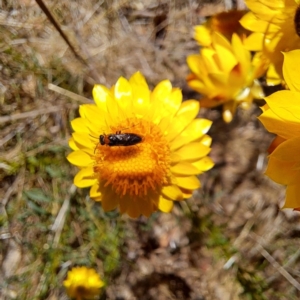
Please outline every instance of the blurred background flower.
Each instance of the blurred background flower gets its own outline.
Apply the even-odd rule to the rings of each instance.
[[[267,103],[263,108],[263,113],[259,118],[267,130],[277,135],[271,146],[271,152],[269,159],[266,175],[276,182],[287,186],[284,208],[300,208],[300,188],[299,184],[300,178],[300,125],[300,89],[299,72],[298,67],[300,63],[300,50],[295,50],[290,52],[284,53],[283,76],[290,90],[286,91],[279,91],[266,98]]]
[[[79,300],[83,300],[96,299],[97,295],[99,297],[101,287],[105,284],[101,280],[99,276],[94,269],[89,268],[82,266],[84,267],[74,267],[68,272],[66,280],[64,280],[63,284],[66,289],[68,296],[73,299]]]
[[[196,91],[202,94],[204,98],[200,100],[203,107],[213,107],[223,105],[223,119],[227,122],[231,122],[236,109],[240,105],[244,108],[248,108],[254,98],[263,98],[263,92],[257,79],[263,75],[265,71],[265,62],[261,58],[260,53],[252,58],[251,53],[245,49],[239,35],[233,34],[231,44],[223,35],[213,32],[211,36],[212,40],[211,47],[207,47],[200,49],[200,54],[188,55],[187,60],[188,66],[192,72],[187,78],[188,85]]]
[[[242,39],[246,37],[250,32],[243,27],[239,22],[241,18],[247,11],[241,10],[231,10],[216,14],[210,17],[204,24],[195,26],[194,29],[195,30],[194,37],[200,46],[210,46],[212,42],[212,35],[215,31],[221,34],[229,40],[231,40],[233,33],[238,34]]]
[[[278,84],[283,80],[282,72],[283,56],[281,52],[284,51],[288,51],[300,48],[300,25],[299,0],[291,0],[287,1],[283,0],[274,1],[270,0],[263,0],[259,1],[253,0],[245,0],[246,4],[251,11],[244,16],[241,20],[241,24],[247,29],[253,32],[245,41],[245,46],[252,51],[263,51],[263,56],[269,60],[270,64],[267,74],[267,84],[272,85]]]
[[[91,187],[90,197],[101,202],[104,210],[109,211],[119,207],[121,213],[125,213],[134,218],[144,215],[148,216],[158,209],[167,213],[173,208],[173,201],[180,201],[191,196],[193,191],[201,186],[197,175],[213,167],[213,162],[207,156],[210,151],[211,138],[205,134],[211,126],[211,121],[204,119],[195,119],[199,111],[199,102],[194,100],[182,102],[182,94],[180,89],[172,87],[171,83],[166,80],[159,83],[151,93],[142,74],[137,72],[128,81],[122,76],[110,90],[101,85],[95,85],[93,94],[96,105],[81,105],[80,110],[81,117],[71,121],[74,132],[69,144],[74,151],[68,156],[68,160],[81,169],[74,179],[74,184],[79,187]],[[94,138],[102,134],[104,139],[108,139],[108,134],[122,133],[139,136],[141,141],[130,146],[124,145],[113,147],[106,144],[102,145]]]

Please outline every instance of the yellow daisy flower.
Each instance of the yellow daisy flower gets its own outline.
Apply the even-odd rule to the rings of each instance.
[[[237,33],[241,37],[246,37],[248,31],[242,27],[239,21],[246,11],[238,10],[233,10],[229,11],[223,12],[217,14],[213,16],[206,22],[202,25],[195,26],[194,29],[195,30],[194,37],[198,44],[202,46],[210,46],[212,42],[212,36],[211,38],[213,32],[217,32],[221,34],[229,40],[231,40],[233,33]]]
[[[300,65],[300,50],[295,50],[284,54],[283,74],[286,82],[290,90],[279,91],[266,98],[267,103],[263,108],[263,113],[259,118],[268,131],[277,134],[277,137],[272,145],[272,152],[269,157],[268,166],[266,171],[266,175],[276,182],[287,186],[284,208],[292,208],[296,209],[300,208],[300,155],[300,84],[298,66],[298,62]]]
[[[253,32],[247,39],[245,42],[245,46],[250,50],[255,51],[263,51],[263,55],[268,59],[271,64],[267,74],[267,80],[269,85],[279,84],[282,79],[282,72],[283,58],[282,51],[289,51],[300,48],[300,15],[299,0],[259,0],[246,0],[246,4],[251,11],[241,19],[241,24],[247,29]]]
[[[101,280],[99,276],[94,269],[83,267],[74,267],[68,272],[66,280],[63,283],[66,289],[68,296],[73,299],[80,300],[91,299],[95,299],[100,293],[100,289],[105,284]]]
[[[265,66],[264,62],[259,56],[251,57],[251,53],[244,48],[241,40],[238,35],[233,34],[231,43],[223,36],[217,33],[213,33],[211,47],[202,48],[198,54],[188,56],[187,61],[188,65],[192,72],[187,78],[187,82],[189,86],[198,92],[204,95],[204,98],[200,100],[203,107],[214,107],[219,105],[223,105],[223,119],[227,122],[231,122],[236,109],[239,104],[244,108],[248,108],[252,102],[254,98],[263,98],[263,92],[259,83],[256,79],[262,76],[265,70]]]
[[[135,218],[143,215],[148,216],[158,209],[167,213],[173,208],[173,201],[180,201],[191,196],[193,191],[201,186],[197,175],[211,168],[214,164],[207,155],[210,151],[211,138],[205,134],[211,126],[211,121],[204,119],[195,119],[199,111],[199,102],[195,100],[182,101],[182,94],[180,89],[172,87],[171,83],[166,80],[159,83],[151,93],[142,74],[137,72],[128,80],[122,77],[117,81],[116,85],[109,89],[102,85],[96,85],[93,90],[93,95],[96,105],[82,105],[79,111],[81,117],[73,120],[71,124],[75,132],[70,140],[69,145],[74,151],[68,156],[68,160],[81,169],[74,179],[74,183],[78,188],[90,187],[90,197],[97,201],[101,201],[104,210],[109,211],[119,207],[120,213],[126,213],[131,217]],[[100,134],[100,142],[96,139]]]

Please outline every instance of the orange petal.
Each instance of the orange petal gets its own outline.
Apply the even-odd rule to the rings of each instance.
[[[268,153],[270,154],[283,142],[287,140],[279,136],[278,136],[276,137],[275,138],[270,145],[268,149]]]
[[[297,183],[298,184],[287,186],[286,193],[286,197],[284,206],[281,208],[294,208],[298,209],[300,206],[300,192],[299,179]]]
[[[99,193],[101,190],[101,203],[102,207],[105,212],[113,210],[119,205],[120,198],[118,197],[110,187],[104,187],[104,183],[102,182],[100,182]]]

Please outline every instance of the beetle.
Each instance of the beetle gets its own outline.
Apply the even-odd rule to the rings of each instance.
[[[111,147],[118,146],[130,146],[135,145],[141,142],[142,141],[142,137],[134,133],[121,133],[121,131],[118,131],[114,134],[107,134],[100,135],[99,140],[100,144],[102,145],[106,145]]]

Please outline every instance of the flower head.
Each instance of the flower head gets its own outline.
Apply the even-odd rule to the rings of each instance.
[[[194,37],[198,44],[202,46],[210,46],[212,42],[212,36],[213,32],[217,32],[221,34],[229,40],[231,40],[233,33],[237,33],[241,37],[246,37],[248,31],[242,27],[239,21],[246,11],[238,10],[232,10],[230,11],[222,12],[217,14],[213,16],[206,22],[202,25],[198,25],[194,27],[195,32]]]
[[[282,79],[282,70],[283,58],[282,51],[289,51],[300,48],[300,13],[299,0],[279,0],[275,1],[271,0],[246,0],[246,4],[251,11],[242,18],[241,23],[245,28],[253,32],[246,40],[245,44],[249,50],[256,51],[263,51],[263,55],[269,60],[270,66],[267,75],[268,84],[279,84]]]
[[[158,209],[167,213],[173,208],[173,201],[179,201],[191,196],[193,191],[201,186],[196,176],[212,167],[214,163],[206,156],[210,151],[211,138],[205,134],[211,126],[211,121],[204,119],[195,119],[199,111],[199,102],[195,100],[189,100],[182,103],[182,92],[177,88],[173,88],[170,82],[166,80],[159,83],[151,93],[143,76],[138,71],[128,80],[122,77],[117,81],[116,85],[109,89],[102,85],[95,85],[93,94],[96,105],[81,105],[80,110],[80,117],[72,121],[72,126],[75,131],[69,143],[74,151],[68,156],[68,160],[81,169],[74,179],[74,184],[79,187],[90,187],[90,197],[97,201],[101,201],[104,210],[109,211],[119,207],[121,213],[126,213],[133,218],[143,215],[148,216]],[[94,138],[102,135],[100,143]],[[136,141],[125,145],[125,140]]]
[[[244,108],[248,108],[254,97],[262,98],[263,93],[259,83],[255,79],[259,78],[264,73],[265,69],[264,61],[260,60],[258,56],[251,58],[251,53],[243,47],[241,39],[234,33],[231,44],[224,36],[217,33],[213,33],[211,47],[206,47],[201,49],[199,54],[191,55],[187,57],[187,62],[192,72],[187,78],[188,85],[198,92],[204,95],[204,99],[200,99],[203,107],[211,107],[223,105],[223,119],[227,122],[231,121],[237,106],[241,104]]]
[[[300,50],[295,50],[284,54],[283,74],[286,82],[290,90],[279,91],[266,98],[267,103],[263,108],[263,113],[259,118],[268,131],[278,135],[273,143],[266,173],[270,178],[276,182],[287,186],[285,203],[284,208],[300,208],[300,154],[300,86],[298,66],[300,62]]]
[[[74,267],[68,272],[66,280],[63,283],[67,291],[68,296],[73,299],[80,300],[89,299],[93,299],[100,294],[100,289],[105,284],[101,280],[99,276],[94,269],[83,267]]]

